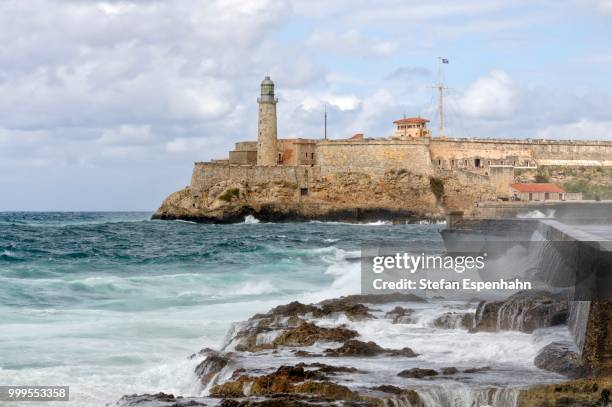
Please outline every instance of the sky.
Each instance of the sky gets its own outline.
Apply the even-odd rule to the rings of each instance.
[[[447,135],[457,137],[559,138],[612,140],[612,0],[221,0],[184,1],[0,0],[0,210],[141,210],[154,211],[166,195],[189,184],[193,162],[225,157],[235,141],[256,139],[258,85],[266,74],[276,83],[279,137],[322,138],[324,105],[328,105],[328,136],[341,139],[362,132],[368,137],[386,137],[392,134],[392,121],[406,115],[428,117],[436,135],[436,95],[432,87],[438,77],[438,57],[449,58],[443,74],[447,90]]]

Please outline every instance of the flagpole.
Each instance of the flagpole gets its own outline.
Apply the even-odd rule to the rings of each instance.
[[[436,87],[439,92],[439,127],[438,136],[443,138],[444,132],[445,121],[444,108],[444,91],[445,89],[443,81],[444,80],[443,73],[443,64],[445,63],[445,59],[441,57],[438,57],[439,66],[438,73],[438,83]]]

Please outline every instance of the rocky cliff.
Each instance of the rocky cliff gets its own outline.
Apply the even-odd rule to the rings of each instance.
[[[429,177],[401,169],[385,172],[383,176],[373,176],[360,172],[341,173],[315,181],[305,191],[296,183],[288,181],[251,182],[243,180],[222,180],[200,191],[187,187],[168,196],[154,215],[154,219],[180,219],[201,222],[218,222],[222,223],[241,222],[249,214],[263,221],[296,221],[315,220],[360,222],[381,220],[400,221],[411,221],[442,218],[448,209],[469,210],[478,199],[495,197],[492,189],[485,186],[467,185],[451,175]]]

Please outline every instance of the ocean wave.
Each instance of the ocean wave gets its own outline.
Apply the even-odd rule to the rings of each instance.
[[[260,223],[260,220],[256,218],[252,215],[247,215],[245,218],[243,223],[246,224],[256,224]]]
[[[320,221],[314,220],[307,223],[316,224],[341,225],[352,226],[389,226],[394,224],[390,221],[380,220],[369,222],[352,222],[330,221]]]
[[[246,282],[228,291],[235,295],[257,295],[268,294],[273,293],[278,291],[278,288],[273,285],[269,280],[263,280],[265,281]]]
[[[531,219],[550,218],[554,218],[555,214],[555,210],[553,209],[545,209],[544,212],[539,210],[533,210],[526,212],[521,212],[516,215],[517,218]]]

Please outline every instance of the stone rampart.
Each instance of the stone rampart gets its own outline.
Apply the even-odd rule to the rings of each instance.
[[[190,187],[190,189],[195,193],[206,190],[217,183],[225,181],[253,183],[282,182],[292,183],[297,185],[301,188],[306,188],[319,176],[317,168],[309,166],[268,166],[246,165],[232,165],[207,162],[199,162],[194,165]]]
[[[322,176],[333,175],[338,172],[364,172],[374,176],[381,175],[390,170],[404,168],[418,174],[433,174],[429,149],[429,139],[422,139],[405,141],[377,139],[375,140],[343,140],[321,141],[317,144],[316,155],[316,165],[320,167]]]

